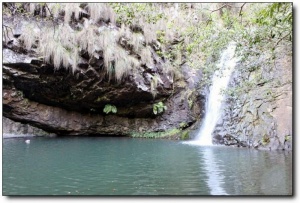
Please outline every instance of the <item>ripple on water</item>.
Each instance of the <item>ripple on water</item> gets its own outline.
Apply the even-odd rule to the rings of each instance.
[[[225,195],[278,194],[291,194],[292,180],[291,154],[262,152],[253,150],[210,146],[211,147],[188,145],[180,142],[159,140],[111,139],[82,138],[78,139],[58,139],[32,138],[32,144],[27,148],[23,139],[6,139],[3,143],[3,195]]]

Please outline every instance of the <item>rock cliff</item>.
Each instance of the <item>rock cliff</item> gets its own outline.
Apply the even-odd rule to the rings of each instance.
[[[111,80],[104,69],[104,59],[101,53],[96,57],[84,54],[80,55],[80,62],[75,72],[65,68],[56,69],[52,63],[46,63],[40,59],[34,49],[26,50],[20,45],[18,38],[22,34],[22,26],[18,27],[18,34],[14,34],[10,43],[5,43],[3,54],[3,116],[15,121],[25,123],[52,133],[60,135],[111,135],[128,136],[133,134],[143,137],[143,133],[150,132],[154,133],[186,128],[192,125],[200,116],[202,101],[196,90],[197,84],[201,78],[201,71],[190,71],[184,64],[179,79],[173,79],[168,72],[164,72],[161,67],[165,62],[152,51],[152,58],[154,66],[141,65],[134,70],[128,73],[127,77],[120,81]],[[161,101],[168,108],[163,112],[154,114],[153,106]],[[118,112],[106,114],[103,110],[106,105],[114,105]],[[14,20],[9,18],[4,21],[7,26],[13,27]],[[156,88],[152,88],[154,77],[156,77]],[[178,135],[173,139],[179,139]],[[178,85],[183,83],[188,85]]]
[[[158,138],[187,139],[194,137],[192,130],[200,127],[204,113],[204,107],[212,75],[217,70],[218,58],[224,48],[232,40],[238,43],[235,57],[239,58],[228,87],[224,92],[226,100],[222,108],[222,114],[213,133],[213,143],[219,144],[267,149],[292,149],[292,5],[278,3],[262,5],[258,4],[239,3],[239,5],[227,4],[205,9],[204,3],[180,8],[176,5],[152,5],[150,10],[143,6],[111,4],[26,4],[5,3],[5,10],[8,15],[3,15],[3,116],[9,120],[4,122],[5,133],[17,128],[8,126],[27,125],[58,135],[71,135],[124,136]],[[169,12],[152,15],[154,7]],[[211,17],[214,11],[219,11],[215,17]],[[201,14],[200,19],[192,12]],[[176,17],[180,12],[182,18]],[[276,30],[271,29],[276,24]],[[116,21],[116,14],[120,15]]]
[[[244,146],[262,149],[266,149],[270,150],[279,149],[292,150],[292,97],[292,51],[290,46],[282,46],[277,48],[275,52],[274,63],[270,64],[265,63],[267,56],[263,54],[254,57],[249,65],[248,61],[241,61],[237,66],[230,82],[229,88],[238,88],[245,85],[249,86],[241,92],[240,97],[228,96],[224,108],[224,112],[214,132],[214,142],[227,145]],[[250,71],[242,72],[246,70],[238,67],[250,66],[261,67],[256,69],[250,69]]]

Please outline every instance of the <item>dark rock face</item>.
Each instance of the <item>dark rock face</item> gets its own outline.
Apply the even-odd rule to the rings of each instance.
[[[54,71],[53,67],[43,64],[39,66],[33,64],[23,63],[6,64],[5,62],[3,72],[6,77],[3,82],[13,82],[14,87],[20,91],[22,91],[25,97],[31,100],[47,105],[62,107],[71,111],[101,113],[106,104],[113,104],[117,106],[120,111],[131,106],[144,102],[146,107],[154,99],[149,88],[145,91],[139,89],[138,86],[137,81],[133,80],[119,84],[111,84],[107,81],[101,81],[96,72],[93,68],[90,68],[85,71],[82,70],[78,71],[73,75],[64,69]],[[170,88],[169,90],[158,95],[158,99],[162,97],[163,94],[168,95],[172,92]],[[143,78],[138,82],[140,83],[151,83]],[[139,117],[139,115],[133,109],[130,113]],[[151,109],[147,112],[148,116],[151,114]],[[128,116],[126,113],[124,116]]]
[[[193,124],[199,116],[200,104],[195,102],[193,107],[189,106],[187,97],[193,98],[197,102],[197,98],[194,93],[189,95],[182,95],[186,91],[183,89],[171,96],[172,92],[162,89],[165,92],[160,92],[154,101],[149,87],[147,91],[140,90],[137,84],[143,82],[147,84],[146,80],[125,82],[121,85],[110,85],[106,82],[102,83],[93,78],[85,78],[82,73],[82,80],[74,77],[64,70],[54,72],[51,66],[43,65],[39,66],[26,63],[15,63],[11,64],[4,64],[3,69],[3,116],[17,121],[24,122],[53,133],[68,135],[108,134],[117,135],[128,135],[132,132],[161,131],[178,127],[180,123],[184,122]],[[155,116],[152,111],[153,103],[158,100],[163,100],[168,109],[161,115]],[[104,104],[113,104],[117,106],[118,110],[117,115],[106,115],[103,111]]]
[[[213,135],[214,139],[214,143],[230,145],[251,147],[261,149],[274,150],[278,149],[291,150],[292,136],[292,56],[290,50],[278,48],[276,54],[275,67],[270,71],[268,67],[263,67],[261,72],[258,70],[246,74],[239,72],[237,67],[231,79],[230,87],[237,87],[245,82],[252,81],[256,75],[261,75],[265,78],[267,82],[257,84],[254,88],[249,88],[248,92],[244,92],[242,96],[238,98],[228,97],[224,106],[224,111],[222,117],[216,127]],[[259,58],[255,62],[260,63]],[[238,65],[243,66],[243,64]]]
[[[56,71],[52,64],[46,64],[38,58],[34,51],[24,51],[18,43],[18,39],[14,38],[12,43],[4,47],[3,54],[3,113],[4,117],[23,123],[31,125],[49,132],[61,135],[129,135],[134,132],[159,132],[179,128],[180,124],[185,123],[189,126],[196,122],[200,115],[202,105],[195,86],[201,79],[201,73],[194,71],[184,71],[181,82],[189,84],[185,88],[179,87],[172,77],[158,68],[163,62],[152,52],[156,62],[155,67],[150,68],[143,65],[119,82],[108,79],[103,68],[103,59],[100,52],[98,58],[81,55],[79,67],[73,74],[69,69],[62,68]],[[154,116],[153,105],[161,100],[168,109],[161,114]],[[156,90],[156,96],[154,97],[151,90],[151,77],[154,73],[160,77]],[[108,104],[117,106],[117,114],[105,114],[102,109]]]
[[[3,138],[22,137],[42,136],[52,137],[56,135],[55,134],[46,132],[38,128],[32,126],[28,124],[23,124],[19,122],[16,122],[4,117],[2,120],[3,126],[5,126],[3,129]]]

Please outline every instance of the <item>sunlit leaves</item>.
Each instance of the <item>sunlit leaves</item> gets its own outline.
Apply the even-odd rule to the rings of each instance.
[[[164,102],[159,102],[153,105],[153,113],[156,115],[161,113],[165,111],[166,109],[167,111],[167,107],[162,103]]]
[[[117,107],[113,105],[107,104],[106,104],[103,110],[103,112],[107,114],[112,113],[114,114],[117,113]]]

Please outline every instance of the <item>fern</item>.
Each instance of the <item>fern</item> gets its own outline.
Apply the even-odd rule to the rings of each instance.
[[[106,104],[103,110],[103,112],[107,114],[111,113],[115,113],[113,114],[117,113],[117,107],[113,105],[107,104]]]
[[[153,112],[155,115],[160,114],[166,110],[167,110],[167,107],[162,103],[164,102],[159,102],[153,105]]]

